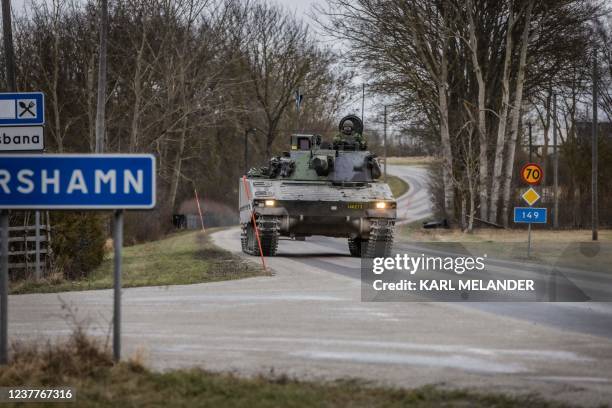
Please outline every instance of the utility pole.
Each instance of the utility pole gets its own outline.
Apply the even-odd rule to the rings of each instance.
[[[553,97],[553,153],[554,157],[553,170],[553,189],[554,199],[553,222],[553,228],[557,230],[559,226],[558,221],[558,210],[559,206],[558,187],[558,169],[559,159],[558,155],[557,134],[558,131],[557,126],[557,108],[556,93]]]
[[[383,142],[383,146],[384,152],[383,150],[384,158],[384,180],[386,183],[387,179],[387,105],[384,105],[384,123]]]
[[[98,85],[97,94],[96,129],[96,134],[95,153],[103,153],[105,149],[105,109],[106,95],[107,73],[107,46],[108,24],[108,0],[100,0],[100,32],[99,55]]]
[[[0,210],[0,231],[1,229],[0,267],[0,364],[5,365],[8,363],[8,293],[9,269],[8,265],[9,261],[9,214],[8,210]],[[15,71],[15,64],[13,43],[10,0],[2,0],[3,41],[6,66],[7,90],[14,93],[17,89]]]
[[[364,116],[364,110],[365,92],[365,83],[362,83],[362,96],[361,113],[361,119],[363,123],[365,123]]]
[[[16,92],[16,87],[15,64],[12,31],[10,0],[2,0],[2,12],[4,49],[5,53],[6,67],[7,84],[9,92]]]
[[[249,130],[250,129],[246,128],[244,134],[244,173],[242,174],[246,175],[248,171],[248,138]]]
[[[592,129],[592,241],[598,241],[598,85],[597,48],[595,45],[593,52],[593,88],[592,93],[593,103],[592,112],[593,110]]]
[[[297,123],[296,130],[299,134],[300,130],[300,119],[301,105],[303,97],[303,96],[298,88],[295,94],[296,104],[296,115]]]

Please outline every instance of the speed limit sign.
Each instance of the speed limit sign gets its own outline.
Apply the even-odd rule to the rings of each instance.
[[[542,167],[535,163],[527,163],[522,167],[521,172],[521,177],[524,182],[530,185],[536,185],[540,183],[543,176],[543,172]]]

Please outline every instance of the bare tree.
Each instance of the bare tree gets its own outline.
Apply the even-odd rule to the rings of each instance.
[[[507,147],[508,147],[508,157],[505,164],[504,186],[502,212],[502,219],[504,226],[508,227],[509,221],[510,196],[512,181],[512,176],[514,168],[514,160],[516,149],[516,145],[519,135],[519,126],[521,111],[523,107],[523,95],[527,55],[530,39],[530,28],[533,6],[533,2],[529,1],[526,8],[523,25],[523,29],[521,37],[519,66],[516,81],[515,97],[510,116],[511,126]]]
[[[343,0],[329,0],[328,21],[319,22],[331,37],[348,42],[357,52],[350,52],[349,57],[353,64],[372,72],[374,90],[401,96],[396,108],[411,111],[414,103],[420,106],[416,110],[428,120],[431,126],[436,128],[441,147],[440,152],[443,159],[444,209],[453,218],[455,202],[454,193],[455,180],[449,116],[449,69],[455,61],[450,61],[449,47],[454,36],[453,29],[456,23],[456,16],[449,2],[404,1],[361,0],[354,2]]]
[[[304,87],[308,85],[305,81],[310,73],[315,70],[319,61],[325,65],[326,54],[320,52],[303,23],[284,13],[279,7],[264,3],[244,4],[237,7],[249,7],[245,23],[245,42],[243,48],[245,56],[245,67],[256,102],[263,115],[263,129],[266,135],[266,156],[270,155],[281,121],[293,102],[293,96],[298,87],[306,92]]]
[[[489,222],[496,222],[499,197],[503,182],[501,178],[504,154],[504,148],[506,144],[506,127],[508,119],[508,114],[510,95],[510,72],[512,67],[513,39],[513,33],[515,22],[515,17],[511,2],[510,1],[506,26],[506,38],[504,54],[503,71],[503,76],[501,82],[502,93],[498,127],[493,166],[493,172],[490,199],[490,205]]]
[[[479,59],[480,52],[477,34],[477,28],[474,17],[474,5],[472,1],[468,0],[466,6],[466,13],[468,17],[469,46],[471,58],[478,86],[478,119],[477,126],[479,137],[479,143],[480,147],[478,164],[479,168],[479,177],[480,215],[481,219],[486,219],[488,215],[488,202],[489,198],[488,191],[489,182],[488,159],[488,134],[486,120],[487,111],[486,100],[486,85],[482,68]],[[472,184],[470,175],[468,175],[469,189],[471,198],[474,188]],[[469,230],[472,230],[473,220],[472,216],[470,224]]]
[[[322,129],[333,129],[347,74],[336,66],[331,52],[308,34],[306,26],[284,10],[256,0],[155,0],[110,2],[108,13],[105,98],[101,98],[97,81],[104,69],[100,67],[101,4],[94,0],[56,0],[52,2],[33,0],[33,5],[15,20],[16,36],[17,79],[22,89],[42,89],[47,95],[50,139],[47,148],[51,151],[81,152],[95,150],[100,134],[105,134],[104,151],[150,152],[156,155],[160,210],[164,215],[192,196],[194,184],[208,198],[233,204],[236,192],[235,180],[241,174],[242,166],[234,166],[236,145],[242,147],[244,126],[264,129],[270,136],[266,142],[268,153],[281,147],[281,132],[290,132],[295,124],[292,107],[292,95],[298,85],[307,98],[302,113],[302,123]],[[263,10],[273,10],[275,45],[263,60],[261,50],[248,47],[254,44],[266,44],[260,40],[265,31],[256,23]],[[236,9],[241,9],[245,17],[236,25],[231,16]],[[265,109],[256,95],[268,93]],[[268,80],[268,87],[255,87],[254,77],[260,86]],[[255,149],[261,159],[266,148]],[[105,121],[98,115],[103,107]],[[268,70],[261,70],[264,59]]]

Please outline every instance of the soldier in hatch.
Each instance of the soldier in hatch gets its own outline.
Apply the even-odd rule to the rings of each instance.
[[[356,150],[367,150],[367,140],[360,132],[355,130],[355,125],[352,119],[344,119],[341,123],[341,132],[334,137],[333,141],[334,149],[338,149],[339,147],[344,148],[349,145],[354,145]]]

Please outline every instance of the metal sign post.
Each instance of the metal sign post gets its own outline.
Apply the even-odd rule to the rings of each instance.
[[[41,277],[41,271],[40,256],[41,252],[40,243],[40,211],[36,209],[35,214],[35,271],[35,280],[38,281]]]
[[[540,196],[535,189],[530,188],[522,194],[523,200],[530,206],[536,203],[540,198]],[[530,258],[531,248],[531,221],[528,224],[528,242],[527,257]]]
[[[8,314],[7,310],[8,306],[8,257],[9,245],[8,241],[9,235],[9,214],[7,210],[0,210],[1,247],[0,274],[0,291],[1,295],[0,314],[0,364],[4,365],[8,363],[8,340],[7,336],[8,330]]]
[[[528,239],[527,254],[527,258],[530,258],[531,250],[531,223],[529,223],[528,226]]]
[[[113,323],[113,357],[115,361],[119,361],[121,353],[121,287],[122,265],[123,228],[123,210],[116,210],[114,213],[113,238],[114,252],[114,300]]]
[[[74,155],[63,154],[33,155],[17,154],[19,155],[0,155],[0,201],[2,237],[2,275],[0,280],[2,297],[2,327],[0,331],[0,363],[7,363],[7,329],[8,245],[8,209],[36,209],[115,210],[113,234],[115,248],[114,271],[113,351],[115,362],[121,358],[121,261],[123,238],[123,209],[152,209],[156,202],[156,173],[154,156],[143,154],[96,154]]]

